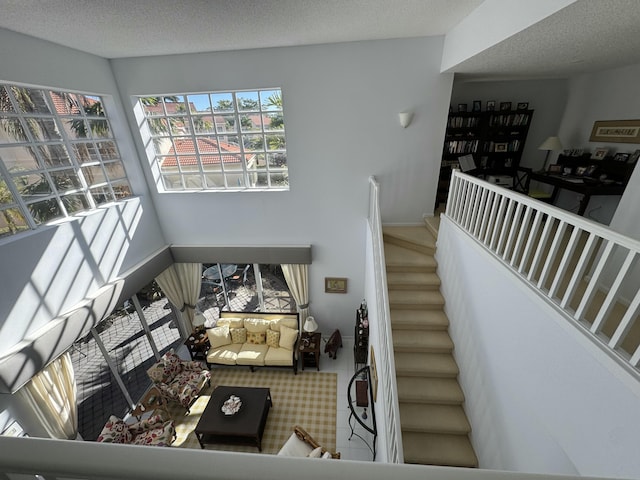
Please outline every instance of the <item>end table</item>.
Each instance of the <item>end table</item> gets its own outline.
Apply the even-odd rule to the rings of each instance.
[[[302,369],[303,371],[305,366],[315,366],[319,372],[321,333],[317,332],[312,333],[302,333],[299,347],[300,357],[302,364]]]
[[[191,358],[191,360],[206,360],[206,356],[208,351],[210,347],[210,343],[207,335],[205,330],[201,330],[194,332],[186,339],[184,343],[187,347]]]
[[[164,407],[166,406],[166,401],[163,397],[161,391],[153,385],[144,395],[130,414],[140,420],[144,414],[150,411],[154,412],[156,410],[161,409],[166,411]]]

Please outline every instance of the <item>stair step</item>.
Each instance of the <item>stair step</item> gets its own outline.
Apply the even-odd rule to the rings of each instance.
[[[446,330],[449,325],[449,321],[445,313],[441,310],[429,310],[421,309],[417,310],[403,309],[394,309],[390,311],[392,328],[394,331],[403,329],[424,330]]]
[[[413,432],[402,432],[402,436],[404,456],[405,463],[428,465],[433,465],[478,468],[478,461],[470,441],[466,435],[456,435],[436,434]]]
[[[395,245],[386,243],[385,242],[384,247],[387,272],[435,272],[437,268],[437,263],[432,255],[428,255]]]
[[[461,405],[465,399],[464,394],[456,379],[446,378],[429,378],[409,377],[397,376],[398,397],[400,402],[423,403]]]
[[[459,372],[456,362],[451,354],[437,353],[419,353],[397,352],[394,354],[396,367],[396,372],[398,376],[415,376],[446,378],[456,378]]]
[[[420,291],[412,290],[389,290],[389,303],[391,309],[442,309],[445,303],[444,297],[442,295],[439,291],[431,290]]]
[[[399,352],[414,352],[437,353],[446,353],[453,351],[454,345],[447,331],[431,331],[425,330],[419,331],[401,330],[393,331],[393,341],[394,351]]]
[[[428,272],[389,272],[387,275],[387,284],[389,290],[416,289],[426,289],[428,290],[439,289],[441,283],[440,279],[436,273]]]
[[[431,404],[409,403],[400,402],[399,406],[402,429],[402,431],[413,431],[429,433],[437,433],[461,435],[466,435],[472,430],[462,406],[458,405],[445,405]]]
[[[383,239],[385,243],[389,243],[424,253],[433,255],[435,253],[436,239],[425,226],[404,227],[398,226],[387,226],[383,228]]]
[[[437,240],[440,221],[440,214],[436,214],[432,217],[424,217],[425,224],[427,228],[434,238]]]

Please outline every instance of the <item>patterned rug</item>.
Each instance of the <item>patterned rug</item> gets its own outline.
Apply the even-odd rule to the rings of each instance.
[[[268,414],[267,421],[262,441],[262,454],[276,454],[292,433],[294,425],[300,425],[320,444],[331,451],[335,451],[336,437],[336,410],[337,374],[305,371],[299,372],[295,376],[291,370],[277,370],[258,369],[254,372],[232,368],[212,369],[211,387],[206,387],[192,407],[189,415],[185,415],[185,409],[171,403],[169,411],[176,424],[177,438],[172,446],[176,447],[201,449],[200,444],[193,432],[214,388],[219,385],[251,387],[269,387],[273,404]],[[206,444],[205,449],[255,453],[259,453],[256,447],[215,444]]]

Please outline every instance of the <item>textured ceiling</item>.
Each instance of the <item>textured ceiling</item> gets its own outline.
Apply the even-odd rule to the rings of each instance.
[[[478,6],[483,0],[180,0],[0,0],[0,27],[26,34],[108,58],[128,57],[315,44],[421,36],[442,35]]]
[[[330,43],[364,40],[443,35],[481,4],[483,0],[0,0],[0,27],[29,35],[107,58],[114,58]],[[567,7],[453,67],[450,71],[458,73],[462,79],[560,77],[640,62],[640,0],[578,0]],[[497,11],[495,21],[502,21]],[[527,2],[533,0],[509,0]]]

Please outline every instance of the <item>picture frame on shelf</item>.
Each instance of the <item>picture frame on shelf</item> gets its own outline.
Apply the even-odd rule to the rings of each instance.
[[[500,111],[510,111],[512,107],[512,102],[501,102],[500,105]]]
[[[517,105],[517,110],[527,110],[529,106],[529,103],[527,102],[518,102]]]
[[[562,165],[558,164],[550,164],[548,168],[548,173],[557,174],[561,174],[562,172]]]
[[[507,150],[508,144],[505,142],[501,142],[503,143],[495,143],[495,152],[506,152]]]
[[[598,167],[597,165],[593,164],[592,164],[587,167],[585,173],[584,171],[584,176],[591,177],[593,176],[596,171]]]
[[[619,162],[626,162],[629,160],[630,156],[630,154],[628,153],[619,153],[621,152],[614,154],[613,160]]]
[[[465,103],[462,103],[458,104],[458,112],[467,112],[467,104]]]
[[[473,105],[472,110],[474,112],[481,112],[481,101],[477,100],[479,101],[473,101]]]
[[[496,102],[495,100],[491,100],[486,102],[486,110],[489,111],[495,111]]]
[[[585,166],[577,166],[576,169],[575,174],[578,176],[584,176],[586,175],[587,167]]]
[[[593,155],[592,154],[592,158],[596,160],[600,160],[604,159],[607,155],[610,149],[606,148],[596,148]]]
[[[627,161],[627,163],[632,164],[636,164],[638,160],[640,157],[640,149],[637,149],[630,155]]]
[[[337,277],[325,277],[325,293],[347,293],[347,278]]]

